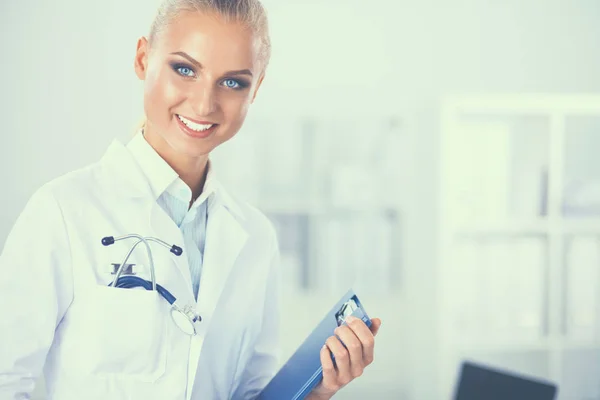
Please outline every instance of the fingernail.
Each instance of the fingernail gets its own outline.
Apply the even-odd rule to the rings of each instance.
[[[357,318],[351,315],[347,317],[346,320],[347,323],[350,323],[356,320],[357,320]]]

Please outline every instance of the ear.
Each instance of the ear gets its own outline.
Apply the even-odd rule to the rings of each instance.
[[[142,38],[138,39],[136,53],[134,61],[134,66],[135,72],[137,76],[140,80],[145,80],[147,72],[148,58],[148,40],[144,37],[140,37]]]
[[[253,103],[256,97],[258,91],[263,81],[265,75],[263,72],[260,77],[254,91],[252,98],[251,103]]]

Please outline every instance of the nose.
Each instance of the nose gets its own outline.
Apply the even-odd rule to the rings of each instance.
[[[202,82],[201,84],[193,88],[194,93],[191,97],[193,109],[197,116],[207,116],[216,111],[218,107],[218,100],[216,96],[216,92],[212,85],[208,82]]]

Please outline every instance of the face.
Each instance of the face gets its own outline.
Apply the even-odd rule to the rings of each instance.
[[[144,109],[147,120],[144,134],[159,153],[178,156],[199,157],[205,156],[217,146],[233,137],[241,127],[262,80],[262,69],[259,57],[260,45],[259,38],[243,25],[235,22],[226,22],[216,15],[191,12],[180,15],[159,33],[150,48],[145,38],[139,39],[135,62],[136,75],[144,82]]]

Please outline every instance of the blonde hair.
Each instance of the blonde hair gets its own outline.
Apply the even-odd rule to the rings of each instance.
[[[267,13],[264,7],[259,0],[164,0],[159,7],[151,25],[148,37],[148,45],[150,49],[160,34],[178,15],[188,12],[193,12],[214,13],[218,15],[226,21],[242,23],[258,35],[261,42],[261,47],[259,55],[262,65],[263,71],[267,68],[271,55],[271,45],[268,22]],[[135,130],[136,133],[145,127],[146,121],[145,115],[138,124]]]

